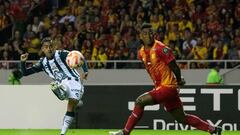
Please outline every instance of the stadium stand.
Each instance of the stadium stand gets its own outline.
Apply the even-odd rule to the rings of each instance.
[[[88,60],[100,60],[100,63],[91,64],[90,68],[112,68],[111,63],[104,63],[109,60],[137,60],[137,49],[141,44],[138,34],[142,23],[147,22],[151,23],[156,33],[156,38],[170,46],[173,50],[178,60],[238,60],[240,57],[240,4],[239,0],[144,0],[75,0],[63,1],[51,0],[51,6],[44,6],[49,3],[44,0],[13,0],[5,1],[1,0],[0,13],[0,25],[1,33],[4,32],[4,27],[11,23],[13,24],[13,37],[4,37],[3,42],[0,47],[0,60],[19,60],[19,55],[27,51],[30,53],[30,60],[36,60],[41,56],[40,47],[40,40],[47,36],[52,37],[58,49],[79,50],[83,53]],[[212,64],[201,62],[197,62],[190,65],[191,68],[208,68]],[[237,63],[231,62],[227,67],[234,67]],[[181,68],[186,68],[187,64],[181,63]],[[33,7],[38,7],[37,12],[33,12],[35,8]],[[122,63],[119,68],[127,66]],[[48,10],[43,7],[53,7]]]

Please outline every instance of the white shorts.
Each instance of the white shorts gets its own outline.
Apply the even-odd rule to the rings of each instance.
[[[65,79],[59,84],[66,86],[67,90],[67,98],[65,99],[75,99],[80,100],[82,97],[84,93],[84,87],[80,80],[76,81],[78,80],[72,79]]]

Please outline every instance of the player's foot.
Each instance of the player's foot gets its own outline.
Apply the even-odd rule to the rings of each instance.
[[[211,134],[214,135],[221,135],[222,133],[222,128],[220,127],[215,127],[215,129],[213,133]]]
[[[117,131],[114,131],[116,132],[111,131],[110,130],[109,135],[124,135],[124,132],[121,130]]]

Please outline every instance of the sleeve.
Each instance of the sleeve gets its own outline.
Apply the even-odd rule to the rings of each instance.
[[[174,55],[171,49],[165,46],[163,47],[159,47],[157,50],[156,48],[157,54],[160,58],[160,59],[164,61],[165,64],[169,64],[172,60],[176,60],[175,59]]]
[[[86,60],[84,58],[84,63],[82,67],[82,68],[85,74],[86,73],[88,72],[88,66]]]
[[[26,62],[21,62],[20,65],[20,70],[23,76],[26,76],[36,73],[43,71],[43,67],[41,63],[42,63],[42,59],[39,60],[39,61],[32,66],[28,68],[26,68]]]
[[[61,50],[63,51],[60,51],[60,58],[65,61],[67,56],[69,52],[70,51],[65,50]]]

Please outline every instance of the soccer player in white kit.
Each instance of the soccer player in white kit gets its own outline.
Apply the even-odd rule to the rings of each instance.
[[[42,45],[41,49],[44,55],[39,61],[27,69],[25,65],[27,58],[28,60],[28,53],[22,54],[21,57],[21,61],[20,68],[23,76],[26,76],[43,71],[50,77],[55,81],[51,84],[51,89],[56,96],[61,100],[68,100],[67,109],[67,111],[65,115],[63,120],[63,124],[61,130],[61,135],[65,135],[68,129],[74,118],[75,113],[74,112],[75,108],[78,104],[81,99],[84,92],[84,87],[82,81],[83,79],[87,79],[88,73],[88,69],[86,61],[84,59],[84,63],[82,66],[83,72],[80,76],[76,69],[72,69],[68,66],[66,62],[66,58],[69,52],[70,51],[62,50],[56,50],[51,38],[44,38],[41,43]]]

